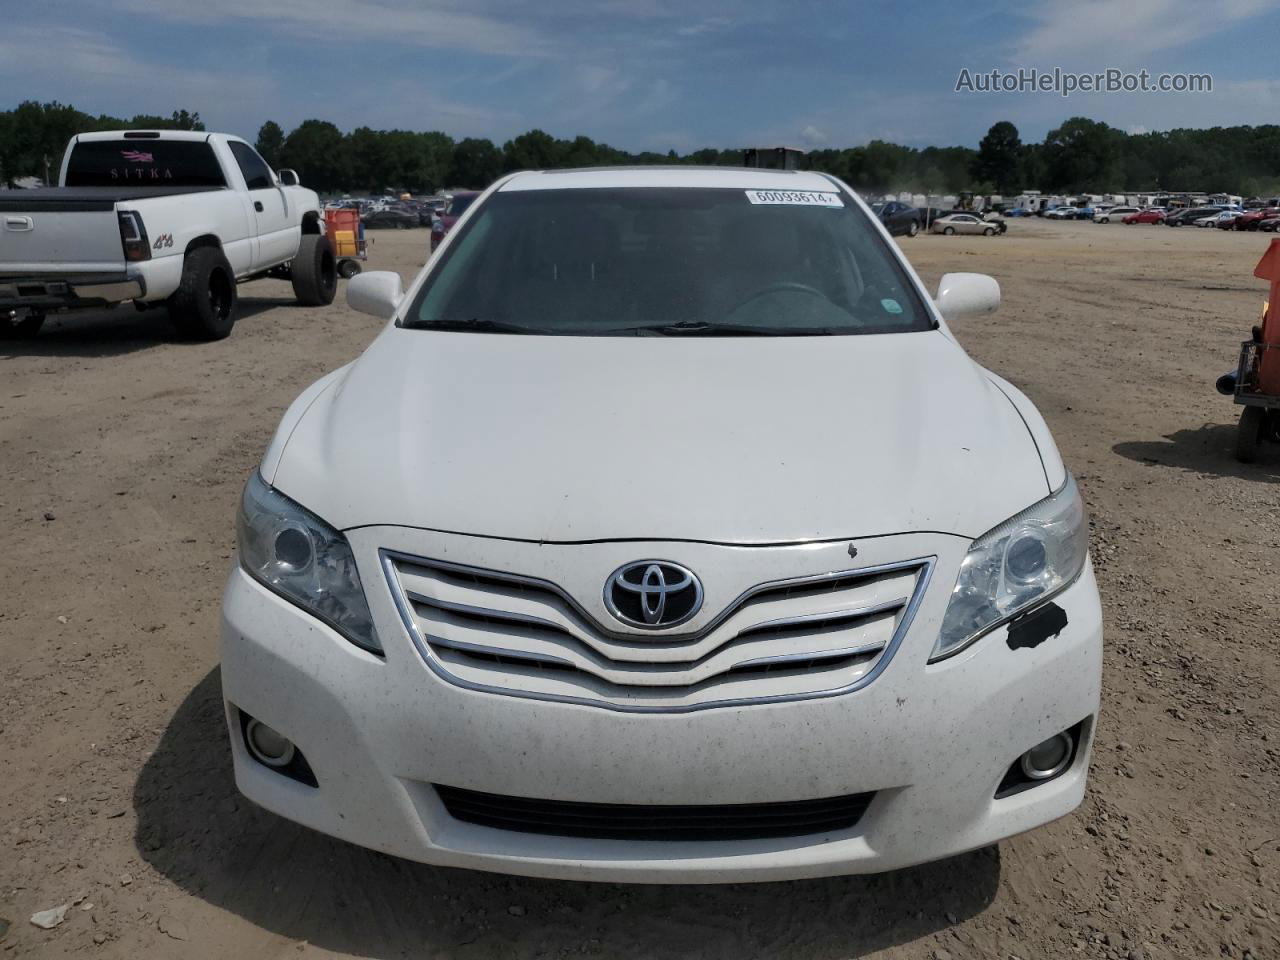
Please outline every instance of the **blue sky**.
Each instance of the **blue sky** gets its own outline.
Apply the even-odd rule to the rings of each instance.
[[[332,120],[342,127],[397,127],[503,140],[536,126],[566,138],[580,133],[630,150],[783,143],[849,147],[877,137],[914,145],[975,145],[992,122],[1009,118],[1030,141],[1072,115],[1086,115],[1128,130],[1278,122],[1280,87],[1274,56],[1280,8],[1273,0],[976,0],[965,2],[754,0],[209,0],[45,0],[39,5],[0,0],[6,21],[0,42],[0,108],[24,99],[59,100],[96,114],[199,110],[209,127],[252,137],[268,117],[288,129],[308,116]],[[1080,72],[1105,68],[1213,74],[1212,94],[982,94],[953,92],[958,71],[1056,67]]]

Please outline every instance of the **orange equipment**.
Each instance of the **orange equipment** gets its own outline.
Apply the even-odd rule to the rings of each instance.
[[[1253,328],[1253,337],[1242,344],[1237,370],[1222,376],[1217,383],[1218,392],[1232,396],[1236,404],[1243,406],[1236,437],[1236,458],[1245,463],[1252,463],[1257,459],[1262,441],[1280,439],[1280,238],[1274,238],[1255,268],[1254,275],[1270,282],[1269,299],[1264,307],[1261,325]]]
[[[363,226],[358,209],[350,208],[325,209],[326,230],[336,259],[339,275],[348,279],[362,271],[359,261],[367,259],[367,249]]]
[[[1268,307],[1263,318],[1260,342],[1267,346],[1260,352],[1257,382],[1258,393],[1280,398],[1280,238],[1273,238],[1254,271],[1254,276],[1270,281],[1270,293],[1267,304],[1278,306],[1275,312]]]

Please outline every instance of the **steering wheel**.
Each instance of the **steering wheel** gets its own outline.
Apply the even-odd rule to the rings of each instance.
[[[820,298],[830,303],[830,298],[820,290],[810,285],[791,281],[779,281],[767,285],[751,294],[739,302],[728,312],[730,316],[758,299],[777,293],[798,293]]]

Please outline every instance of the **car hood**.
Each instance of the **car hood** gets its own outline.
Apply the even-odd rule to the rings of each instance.
[[[761,544],[932,531],[975,537],[1050,493],[1038,450],[1013,404],[951,339],[939,331],[905,334],[795,338],[569,337],[430,332],[390,327],[316,399],[292,431],[269,482],[340,529],[386,524],[534,541],[570,542],[632,538]]]

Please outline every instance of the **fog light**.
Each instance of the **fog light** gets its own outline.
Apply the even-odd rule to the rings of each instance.
[[[1069,733],[1063,732],[1037,745],[1023,754],[1020,760],[1020,767],[1025,776],[1033,780],[1045,780],[1056,776],[1062,772],[1070,762],[1073,751],[1074,741]]]
[[[246,724],[245,737],[250,753],[260,762],[270,767],[279,768],[288,766],[292,761],[296,751],[293,743],[277,731],[258,720],[252,719]]]

